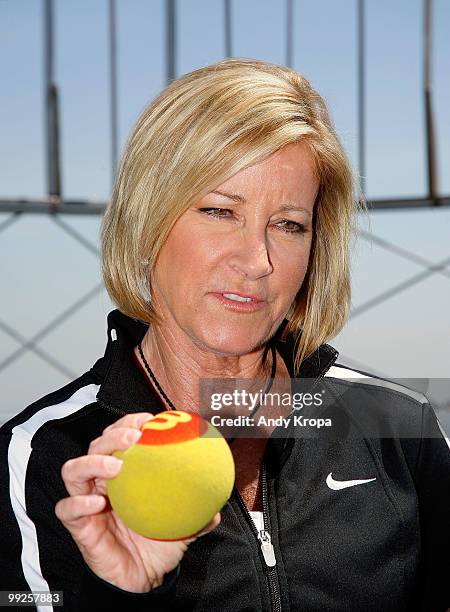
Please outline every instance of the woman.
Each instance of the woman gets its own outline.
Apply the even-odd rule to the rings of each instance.
[[[356,208],[351,170],[323,101],[304,78],[291,69],[253,60],[231,59],[192,72],[171,83],[141,115],[128,142],[102,230],[103,271],[106,287],[118,309],[108,316],[108,341],[105,356],[80,378],[32,405],[3,427],[4,505],[8,529],[2,531],[3,589],[63,591],[65,610],[92,610],[108,605],[136,610],[444,610],[450,603],[445,571],[445,542],[448,538],[448,450],[427,399],[407,389],[336,365],[337,352],[325,343],[345,325],[350,301],[348,243]],[[340,426],[333,434],[317,429],[306,436],[291,428],[289,435],[235,439],[231,444],[236,466],[236,486],[228,503],[198,535],[183,541],[162,542],[146,539],[127,529],[113,512],[106,496],[106,481],[119,473],[122,462],[111,456],[114,450],[125,450],[139,438],[141,425],[160,411],[177,408],[200,412],[199,383],[202,379],[254,379],[281,386],[310,377],[333,397],[323,414]],[[303,406],[302,415],[317,416],[317,406]]]

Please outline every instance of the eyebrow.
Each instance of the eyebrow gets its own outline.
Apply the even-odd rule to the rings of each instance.
[[[215,190],[211,192],[228,198],[234,201],[241,203],[245,203],[247,202],[245,198],[237,194],[232,194],[218,190]]]
[[[210,193],[212,193],[223,196],[236,202],[243,204],[247,203],[247,200],[242,196],[238,194],[230,193],[218,190],[215,190]],[[291,203],[287,203],[278,210],[281,211],[299,211],[304,212],[311,217],[311,212],[303,207]]]

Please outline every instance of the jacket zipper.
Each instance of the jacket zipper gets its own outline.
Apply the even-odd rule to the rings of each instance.
[[[264,529],[258,531],[239,491],[234,484],[234,488],[239,504],[247,519],[251,529],[257,539],[259,540],[262,553],[267,569],[267,573],[271,603],[271,608],[273,612],[282,612],[280,590],[276,566],[276,560],[270,534],[270,525],[267,484],[265,463],[263,459],[262,464],[262,472],[261,476],[262,486],[263,520]],[[114,408],[103,401],[97,398],[97,400],[104,408],[122,416],[127,413]]]
[[[265,464],[263,459],[262,466],[262,492],[263,514],[263,521],[264,529],[258,531],[248,510],[236,486],[234,487],[238,501],[243,511],[246,516],[252,531],[257,539],[259,540],[262,553],[267,569],[267,573],[271,603],[271,608],[273,612],[282,612],[279,582],[276,567],[276,560],[270,534],[270,522]]]

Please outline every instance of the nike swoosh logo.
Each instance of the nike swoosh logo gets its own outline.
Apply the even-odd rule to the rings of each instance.
[[[369,479],[357,480],[337,481],[332,478],[332,473],[330,472],[326,479],[326,483],[329,488],[333,490],[341,490],[350,487],[367,483],[371,482],[376,480],[376,478]]]

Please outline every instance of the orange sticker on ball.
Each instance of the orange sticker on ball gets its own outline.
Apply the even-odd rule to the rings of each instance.
[[[196,414],[183,411],[167,411],[159,414],[144,424],[142,428],[142,435],[137,444],[157,445],[182,442],[200,437],[207,431],[208,423]]]

